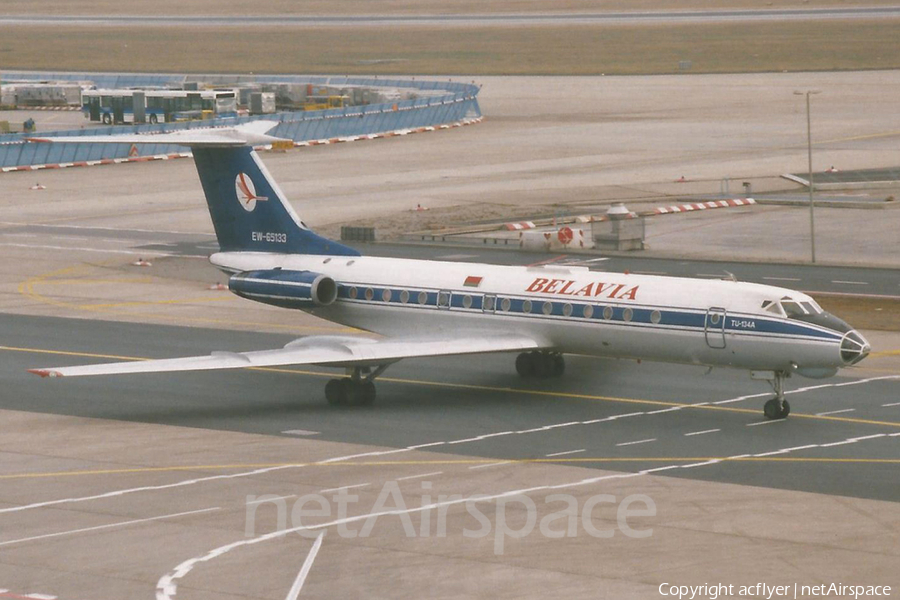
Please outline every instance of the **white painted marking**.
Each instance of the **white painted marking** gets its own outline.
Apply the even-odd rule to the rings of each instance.
[[[797,282],[802,280],[800,278],[782,277],[773,277],[765,276],[761,278],[765,280],[780,281],[792,281]]]
[[[665,413],[680,410],[685,407],[680,406],[677,406],[669,408],[647,412],[645,413],[648,415],[652,415]]]
[[[839,284],[860,285],[869,285],[869,283],[867,282],[852,281],[840,280],[832,280],[831,283]]]
[[[261,503],[296,497],[296,494],[290,494],[292,495],[280,496],[282,497],[263,498],[252,501],[246,502],[246,505],[252,505]]]
[[[820,447],[824,448],[837,446],[842,445],[851,444],[855,442],[852,440],[843,440],[843,441],[821,444]]]
[[[442,442],[435,442],[416,445],[407,447],[409,450],[413,450],[418,449],[443,445],[447,442],[440,441]]]
[[[896,432],[898,433],[889,434],[889,437],[896,437],[900,436],[900,432]]]
[[[710,433],[713,433],[721,431],[721,429],[708,429],[710,430],[705,430],[687,433],[684,434],[684,436],[691,436],[702,435]]]
[[[515,433],[519,433],[521,432],[508,431],[503,432],[489,434],[486,434],[470,438],[463,439],[446,442],[447,445],[452,445],[479,441],[490,438],[514,434]]]
[[[760,393],[758,394],[747,395],[729,399],[712,402],[713,405],[720,405],[738,402],[744,400],[757,398],[762,397],[769,396],[772,394],[766,393]]]
[[[295,600],[298,598],[309,572],[322,544],[325,533],[324,530],[316,539],[297,576],[285,600]]]
[[[747,424],[747,426],[754,426],[770,424],[787,422],[786,421],[786,419],[778,419],[774,420],[769,420],[756,422]]]
[[[35,600],[56,600],[58,596],[44,594],[34,593],[30,593],[32,594],[27,594],[22,597],[29,598]]]
[[[87,532],[126,526],[134,524],[155,521],[170,518],[221,510],[220,506],[203,509],[154,517],[127,521],[116,523],[48,534],[0,542],[0,547],[26,542],[63,536]]]
[[[883,433],[879,434],[876,434],[865,436],[853,438],[849,438],[851,439],[855,442],[860,441],[871,439],[875,439],[883,437],[884,437],[888,434],[884,434]]]
[[[629,442],[620,443],[616,444],[617,447],[622,446],[626,446],[653,442],[657,440],[656,438],[649,438],[651,439],[647,439]]]
[[[296,429],[294,430],[286,430],[281,432],[282,434],[302,436],[311,436],[318,435],[321,433],[317,431],[304,430],[300,429]]]
[[[608,418],[612,420],[631,417],[636,416],[644,415],[646,413],[642,411],[643,412],[638,412],[614,415]]]
[[[830,411],[816,413],[817,416],[823,416],[843,413],[852,412],[856,410],[857,409],[850,408],[849,409],[845,409]]]
[[[883,404],[880,406],[884,407],[887,407],[900,406],[900,402],[895,402],[893,403],[889,403]]]
[[[319,493],[325,493],[353,489],[365,487],[371,485],[370,483],[363,483],[359,484],[347,485],[334,488],[325,489],[320,491]]]
[[[574,450],[552,453],[544,455],[547,457],[552,457],[568,455],[586,452],[586,449],[577,449],[579,450]]]
[[[513,461],[504,461],[500,462],[478,465],[469,467],[470,470],[473,470],[498,466],[506,465],[511,463]]]
[[[681,468],[691,468],[713,464],[719,463],[723,459],[710,459],[712,460],[696,463],[681,465],[680,469]]]
[[[397,481],[402,481],[421,478],[441,475],[444,473],[441,471],[436,471],[438,472],[433,472],[422,474],[417,475],[413,475],[397,478]]]
[[[659,467],[651,469],[642,470],[640,473],[645,474],[662,471],[680,468],[680,465],[668,465],[670,466]]]

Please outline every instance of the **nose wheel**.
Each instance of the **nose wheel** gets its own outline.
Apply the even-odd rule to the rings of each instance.
[[[788,375],[781,371],[775,372],[775,376],[771,383],[775,392],[775,397],[767,401],[764,406],[764,413],[765,417],[772,420],[781,419],[785,419],[790,413],[790,406],[788,402],[784,397],[784,380]]]

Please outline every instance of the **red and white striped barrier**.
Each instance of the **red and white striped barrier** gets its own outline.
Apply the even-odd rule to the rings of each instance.
[[[192,153],[188,152],[145,156],[136,156],[125,158],[106,159],[60,163],[4,167],[0,168],[1,173],[33,171],[64,168],[153,161],[192,157]],[[435,131],[439,129],[449,129],[482,122],[483,118],[479,118],[467,120],[437,127],[423,127],[373,134],[297,142],[293,142],[293,147],[304,147],[383,138]],[[257,148],[267,150],[273,148],[268,145]]]
[[[524,230],[533,229],[537,226],[533,222],[528,221],[524,222],[510,223],[505,223],[504,228],[509,231],[517,231]]]
[[[755,200],[750,197],[745,199],[731,199],[687,204],[664,207],[658,207],[644,214],[669,214],[711,209],[744,206],[756,204]]]
[[[78,111],[82,110],[82,106],[18,106],[16,110],[25,111]]]
[[[193,157],[190,152],[157,155],[131,157],[127,158],[105,159],[48,164],[30,165],[0,168],[0,172],[36,171],[41,170],[56,169],[74,167],[141,162],[164,160]]]

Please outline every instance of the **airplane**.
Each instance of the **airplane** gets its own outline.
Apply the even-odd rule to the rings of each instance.
[[[268,133],[278,122],[255,121],[228,128],[194,129],[168,133],[113,136],[118,143],[175,143],[191,147],[220,248],[208,260],[230,276],[227,287],[236,295],[256,302],[307,312],[332,322],[378,334],[380,339],[334,335],[303,336],[281,348],[248,352],[214,352],[204,356],[31,369],[41,377],[59,377],[303,365],[344,368],[347,376],[328,380],[324,395],[331,405],[354,406],[371,405],[376,397],[374,380],[397,360],[518,351],[514,367],[522,378],[547,378],[563,376],[567,354],[744,369],[770,382],[775,394],[763,406],[768,419],[784,419],[791,411],[784,393],[784,381],[793,374],[823,379],[866,358],[871,346],[857,330],[820,307],[810,295],[779,287],[743,282],[589,271],[586,267],[552,266],[511,266],[363,256],[355,249],[317,235],[302,221],[261,160],[254,146],[291,143]],[[29,138],[34,142],[111,143],[112,136],[80,136],[71,138]]]

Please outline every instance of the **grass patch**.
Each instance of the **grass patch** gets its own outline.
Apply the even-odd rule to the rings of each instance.
[[[353,74],[543,75],[652,74],[677,73],[680,60],[691,60],[693,73],[883,69],[900,68],[900,45],[895,42],[900,19],[686,24],[679,25],[463,26],[429,27],[261,27],[241,28],[5,26],[3,64],[8,69],[195,72],[248,72]]]

